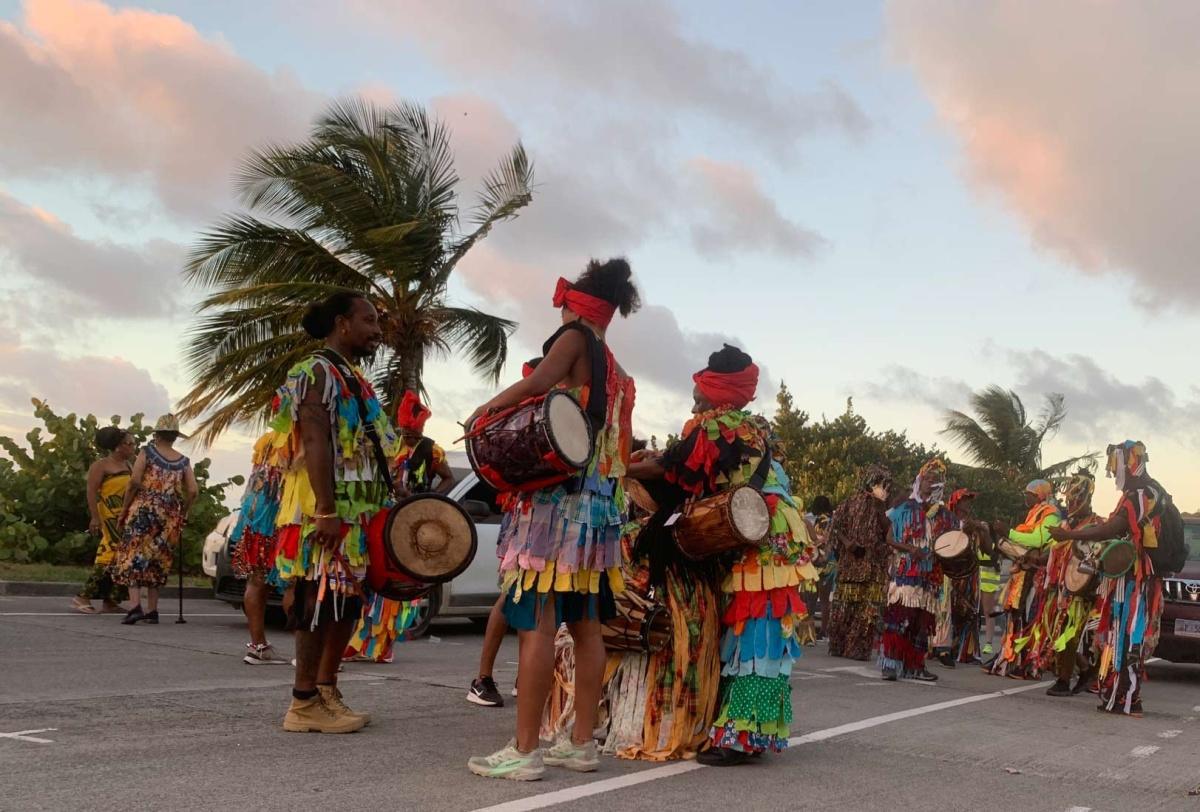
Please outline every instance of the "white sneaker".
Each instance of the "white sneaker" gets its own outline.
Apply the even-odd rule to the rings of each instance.
[[[541,749],[536,749],[529,753],[523,753],[516,748],[515,743],[511,742],[503,748],[487,757],[471,757],[467,764],[472,773],[484,777],[521,781],[530,781],[539,780],[544,776],[545,768]]]
[[[599,765],[596,744],[593,738],[583,745],[574,744],[569,735],[564,735],[547,751],[544,757],[544,764],[552,766],[560,766],[577,772],[591,772],[597,770]]]
[[[244,663],[252,665],[287,665],[288,661],[279,656],[278,654],[269,643],[260,645],[256,645],[252,643],[247,643],[247,652],[243,659]]]

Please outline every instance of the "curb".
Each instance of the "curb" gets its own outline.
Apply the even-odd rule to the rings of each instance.
[[[0,581],[0,596],[74,597],[80,590],[83,584],[76,582]],[[185,587],[183,589],[183,597],[187,599],[212,599],[214,594],[211,587]],[[176,599],[180,591],[174,586],[165,586],[159,591],[160,599]]]

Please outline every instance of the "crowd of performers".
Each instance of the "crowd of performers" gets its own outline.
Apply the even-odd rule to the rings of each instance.
[[[599,752],[651,760],[694,758],[713,766],[733,766],[787,747],[793,710],[789,677],[810,627],[808,602],[821,601],[830,654],[863,661],[877,656],[883,679],[936,680],[926,664],[982,663],[992,674],[1023,678],[1054,672],[1053,696],[1093,687],[1107,711],[1139,715],[1145,660],[1156,641],[1162,590],[1146,551],[1159,533],[1161,488],[1145,473],[1145,447],[1131,441],[1111,449],[1107,466],[1123,494],[1117,512],[1103,521],[1090,509],[1094,478],[1084,470],[1069,478],[1059,503],[1049,482],[1029,483],[1027,519],[1012,530],[972,518],[973,492],[947,489],[947,467],[939,458],[922,465],[906,498],[895,503],[891,473],[876,465],[862,472],[860,490],[841,504],[805,514],[784,470],[784,454],[767,420],[747,409],[757,395],[758,368],[744,351],[726,344],[694,376],[694,405],[674,441],[662,452],[635,446],[632,424],[636,387],[604,339],[613,317],[634,312],[640,304],[626,261],[592,262],[575,282],[561,280],[552,300],[563,322],[517,382],[480,407],[463,425],[555,390],[571,393],[590,421],[595,450],[582,471],[543,487],[500,494],[504,513],[497,552],[501,595],[490,620],[479,676],[468,698],[485,705],[503,704],[490,673],[500,639],[509,626],[518,632],[520,693],[515,734],[506,746],[467,762],[477,776],[538,780],[548,764],[584,772],[597,769]],[[247,577],[248,664],[280,662],[263,633],[265,590],[286,587],[285,606],[296,637],[295,682],[283,725],[289,731],[352,732],[370,719],[347,705],[336,682],[345,658],[387,661],[416,614],[413,604],[372,593],[365,581],[368,524],[382,509],[414,492],[449,491],[455,482],[442,449],[421,434],[430,411],[408,392],[391,420],[357,363],[373,354],[383,339],[378,315],[367,299],[345,292],[311,307],[303,325],[325,347],[292,367],[274,402],[270,431],[259,440],[234,539],[236,570]],[[767,505],[768,529],[762,542],[707,556],[685,555],[673,537],[684,506],[749,486]],[[1125,538],[1137,553],[1130,571],[1083,595],[1064,589],[1065,565],[1074,543]],[[650,604],[672,621],[658,646],[606,650],[606,635],[622,615],[644,618]],[[936,554],[934,542],[952,530],[966,534],[971,567],[950,567]],[[1008,614],[1004,635],[995,650],[990,609]],[[1000,554],[1014,558],[1013,575],[1000,593]],[[980,649],[980,618],[988,623],[988,644]]]

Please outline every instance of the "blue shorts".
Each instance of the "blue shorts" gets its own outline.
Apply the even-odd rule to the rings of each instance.
[[[600,593],[581,593],[575,592],[561,593],[551,592],[542,594],[528,589],[522,593],[520,600],[514,600],[517,584],[512,587],[506,597],[502,611],[510,627],[523,631],[531,631],[537,628],[539,617],[549,599],[554,599],[556,628],[563,623],[571,623],[593,619],[604,622],[616,616],[615,600],[606,575],[600,578]]]

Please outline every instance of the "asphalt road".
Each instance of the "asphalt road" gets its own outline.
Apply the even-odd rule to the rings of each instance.
[[[318,808],[448,810],[559,808],[586,810],[872,810],[1005,808],[1027,810],[1200,810],[1200,752],[1200,667],[1154,663],[1144,695],[1147,713],[1140,721],[1096,713],[1094,696],[1049,699],[1041,685],[991,677],[974,668],[941,670],[938,684],[882,683],[874,670],[807,649],[794,677],[794,745],[785,754],[731,770],[603,759],[600,772],[582,775],[551,769],[542,782],[523,784],[474,778],[465,768],[466,757],[495,750],[511,735],[514,708],[482,709],[463,701],[478,655],[479,634],[466,624],[437,623],[433,639],[405,643],[392,665],[349,664],[341,684],[351,704],[374,714],[372,727],[350,736],[286,734],[278,727],[289,696],[290,670],[285,666],[250,667],[239,662],[245,638],[239,614],[218,602],[190,601],[187,623],[124,627],[118,617],[70,615],[64,598],[0,598],[0,809],[275,809]],[[496,676],[507,690],[515,673],[515,639],[507,639]],[[290,640],[276,630],[276,647],[290,653]]]

